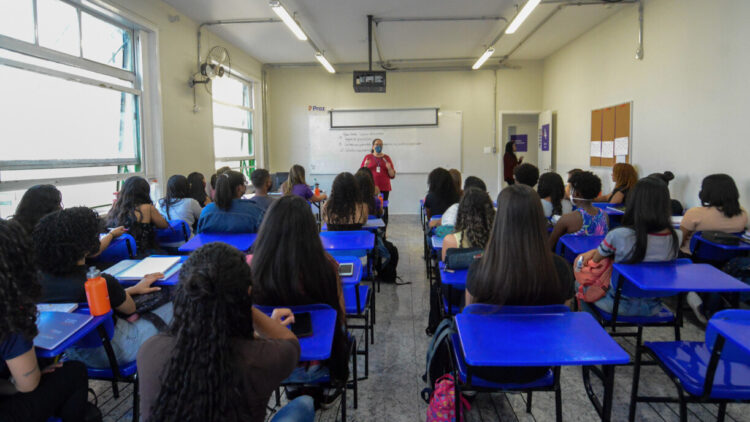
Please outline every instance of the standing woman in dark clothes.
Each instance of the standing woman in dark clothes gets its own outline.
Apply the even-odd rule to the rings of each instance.
[[[522,163],[524,157],[518,158],[515,153],[516,150],[515,141],[509,141],[505,147],[505,153],[503,158],[504,168],[504,178],[505,182],[509,185],[513,185],[515,183],[514,176],[514,170],[516,166]]]

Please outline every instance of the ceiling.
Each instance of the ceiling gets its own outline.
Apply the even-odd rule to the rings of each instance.
[[[305,31],[334,65],[348,63],[367,63],[367,15],[372,13],[377,18],[505,17],[509,20],[515,15],[516,5],[524,0],[281,0],[289,12],[294,13]],[[400,63],[433,63],[432,59],[464,59],[452,61],[458,64],[473,62],[506,25],[504,20],[486,20],[454,21],[380,22],[375,29],[383,58],[396,66]],[[270,64],[315,63],[314,52],[310,44],[296,39],[283,23],[270,23],[211,25],[211,30],[262,62]],[[636,7],[628,4],[566,6],[556,13],[518,49],[512,54],[511,59],[542,59],[578,37],[624,7]],[[259,18],[277,18],[265,0],[164,0],[198,23],[224,19]],[[535,27],[557,9],[559,3],[539,5],[515,34],[502,36],[496,47],[494,58],[495,63],[514,48],[533,31]],[[377,62],[377,54],[373,47],[373,60]]]

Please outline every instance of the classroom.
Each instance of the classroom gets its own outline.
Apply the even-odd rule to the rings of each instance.
[[[552,421],[744,421],[750,408],[750,149],[743,116],[750,108],[750,2],[743,0],[380,0],[0,0],[0,303],[0,421]]]

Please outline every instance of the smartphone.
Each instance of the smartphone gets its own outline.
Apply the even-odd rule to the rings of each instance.
[[[349,277],[353,275],[354,269],[354,264],[352,263],[341,263],[343,264],[339,264],[339,266],[338,271],[340,276],[345,277]]]
[[[295,322],[291,325],[291,329],[294,334],[299,338],[308,337],[313,335],[311,316],[310,312],[303,312],[299,313],[295,313],[294,318]]]

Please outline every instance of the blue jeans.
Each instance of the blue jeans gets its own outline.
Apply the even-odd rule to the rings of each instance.
[[[284,406],[275,414],[271,420],[271,422],[314,422],[315,417],[314,401],[312,397],[304,395],[296,398]]]
[[[663,305],[661,301],[657,298],[635,298],[626,296],[621,294],[618,309],[618,316],[649,316],[656,315],[662,309]],[[596,317],[598,315],[590,308],[594,306],[601,310],[611,314],[614,307],[614,297],[616,290],[616,286],[612,285],[604,297],[593,303],[588,303],[581,301],[582,308]],[[580,284],[577,282],[575,283],[576,291],[578,291]]]
[[[150,321],[140,318],[132,323],[124,319],[118,319],[111,342],[117,362],[121,365],[135,361],[140,346],[149,338],[158,333],[157,329]],[[85,363],[87,367],[106,368],[110,366],[106,353],[103,347],[95,348],[74,348],[66,350],[66,355],[73,360],[78,360]],[[173,306],[170,302],[150,312],[158,315],[168,326],[173,318]]]
[[[314,384],[320,382],[323,378],[327,378],[330,375],[328,367],[321,365],[311,365],[310,367],[300,366],[296,367],[293,371],[281,384]]]

